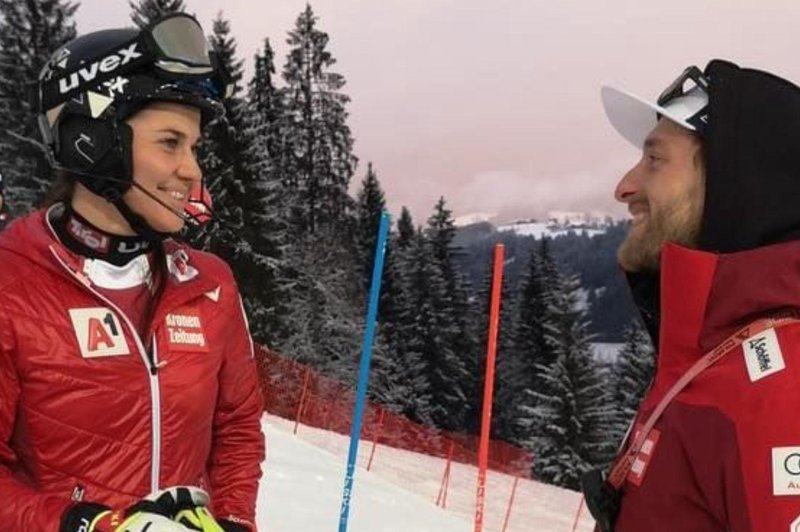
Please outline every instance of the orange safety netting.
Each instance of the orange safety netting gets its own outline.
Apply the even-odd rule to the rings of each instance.
[[[269,413],[307,425],[347,435],[350,434],[355,396],[355,390],[349,386],[316,373],[312,368],[283,357],[261,346],[257,346],[260,378],[264,392],[265,408]],[[417,423],[375,404],[368,400],[365,406],[361,437],[387,446],[444,458],[467,464],[477,465],[478,437],[466,434],[451,433]],[[489,469],[524,478],[531,478],[532,455],[527,451],[501,441],[491,441],[489,453]]]

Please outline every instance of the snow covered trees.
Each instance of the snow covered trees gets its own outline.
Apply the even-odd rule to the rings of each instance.
[[[353,141],[347,121],[346,105],[350,98],[341,91],[346,81],[343,76],[330,70],[336,61],[327,47],[330,37],[317,28],[317,17],[308,3],[297,21],[287,40],[290,50],[283,72],[285,84],[285,110],[288,127],[286,133],[288,164],[286,175],[291,187],[298,192],[298,222],[307,233],[315,233],[319,228],[327,226],[339,229],[351,210],[352,200],[348,194],[348,187],[358,159],[352,153]]]
[[[653,377],[655,369],[655,360],[653,348],[649,337],[644,329],[638,321],[632,321],[623,333],[624,343],[619,355],[614,372],[614,381],[613,397],[616,408],[616,425],[613,438],[620,441],[624,436],[637,411],[646,390]]]
[[[184,0],[140,0],[137,2],[130,0],[128,5],[132,8],[131,18],[138,27],[145,27],[153,21],[158,19],[167,14],[176,13],[185,11]]]
[[[614,420],[614,406],[610,401],[602,375],[593,360],[586,328],[585,310],[580,307],[579,294],[580,284],[575,276],[562,276],[548,311],[552,320],[545,324],[545,337],[552,347],[553,361],[549,366],[538,366],[540,389],[525,391],[526,399],[521,406],[520,426],[527,434],[525,443],[534,453],[534,470],[538,477],[564,487],[579,489],[580,476],[589,468],[606,466],[613,456],[615,444],[608,436]]]
[[[6,202],[14,215],[24,213],[39,206],[51,182],[50,172],[43,153],[36,145],[40,138],[36,115],[30,104],[27,92],[29,85],[37,81],[40,72],[53,52],[76,36],[74,17],[78,4],[61,0],[41,0],[21,2],[17,0],[0,0],[0,171],[5,181]]]

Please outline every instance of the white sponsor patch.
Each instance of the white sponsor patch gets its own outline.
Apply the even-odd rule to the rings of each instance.
[[[772,463],[773,495],[800,495],[800,447],[777,447],[772,449]]]
[[[800,532],[800,516],[799,516],[790,524],[789,531],[792,532]]]
[[[745,360],[750,380],[754,382],[777,372],[782,371],[785,367],[784,361],[778,340],[774,329],[771,328],[759,334],[753,336],[744,341],[743,348]]]
[[[124,355],[131,354],[117,316],[108,308],[98,307],[95,308],[70,309],[69,312],[82,357],[89,358]]]
[[[205,336],[199,313],[192,309],[186,309],[183,314],[171,313],[166,316],[165,321],[169,343],[173,350],[180,351],[201,351],[208,352],[208,347]]]

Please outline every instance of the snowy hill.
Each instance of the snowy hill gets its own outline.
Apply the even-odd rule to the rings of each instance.
[[[585,231],[588,236],[592,236],[604,233],[606,229],[599,227],[592,227],[554,224],[550,222],[525,222],[521,221],[499,226],[496,229],[501,232],[510,231],[522,236],[532,236],[537,239],[544,237],[552,238],[574,232],[580,233]]]
[[[337,531],[347,450],[350,438],[302,425],[297,436],[292,434],[293,422],[267,414],[263,422],[268,451],[259,496],[257,515],[259,529],[265,532],[316,532]],[[356,471],[348,531],[354,532],[469,532],[473,530],[474,506],[477,473],[474,467],[461,464],[453,464],[446,511],[434,504],[441,484],[430,473],[441,473],[446,465],[441,459],[380,446],[371,472],[360,466]],[[520,480],[509,519],[508,532],[571,532],[580,501],[578,493],[527,480]],[[490,472],[488,476],[484,528],[487,532],[501,532],[513,479],[506,475]],[[584,507],[576,530],[587,532],[592,530],[593,522]],[[361,441],[359,463],[363,467],[370,454],[371,442]]]
[[[548,214],[546,221],[524,220],[498,226],[497,231],[511,231],[522,236],[532,236],[537,239],[544,237],[550,238],[563,235],[572,232],[580,233],[585,231],[588,236],[592,236],[604,233],[609,225],[614,222],[611,218],[601,213],[592,213],[554,211]]]
[[[461,216],[456,217],[454,220],[454,225],[457,227],[462,227],[483,222],[489,222],[497,216],[496,214],[492,213],[472,213]]]

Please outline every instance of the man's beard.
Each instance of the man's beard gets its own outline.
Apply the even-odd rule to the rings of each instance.
[[[702,214],[702,191],[679,198],[668,205],[648,212],[645,219],[640,222],[641,226],[634,225],[618,250],[617,256],[619,263],[624,270],[629,272],[654,271],[659,270],[661,250],[664,243],[668,241],[690,248],[696,248],[698,244]]]

